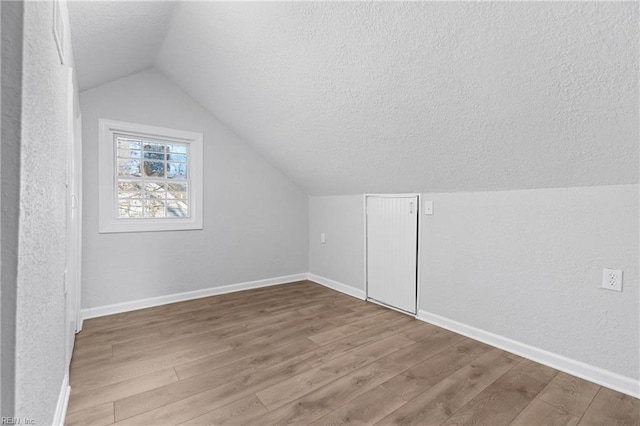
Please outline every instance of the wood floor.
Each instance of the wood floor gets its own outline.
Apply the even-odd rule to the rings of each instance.
[[[89,320],[78,335],[71,368],[71,393],[66,425],[96,425],[123,424],[140,425],[215,424],[253,425],[290,424],[337,425],[341,424],[492,425],[639,425],[640,401],[385,308],[358,300],[308,281],[217,296]]]

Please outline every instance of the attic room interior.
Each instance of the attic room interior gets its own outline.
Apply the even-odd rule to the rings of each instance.
[[[523,425],[640,425],[639,2],[240,2],[39,0],[0,2],[1,59],[0,238],[0,415],[2,424],[51,425],[305,424]]]

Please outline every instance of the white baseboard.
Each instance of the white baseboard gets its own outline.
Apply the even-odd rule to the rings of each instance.
[[[551,352],[509,339],[420,309],[416,318],[526,358],[637,398],[640,398],[640,381]],[[82,310],[82,320],[157,306],[182,301],[275,285],[291,283],[307,279],[332,289],[362,300],[366,299],[366,291],[323,277],[309,273],[304,273],[229,285],[115,304]],[[69,395],[68,376],[65,376],[58,403],[54,425],[62,424],[66,413]]]
[[[64,377],[60,391],[53,420],[51,425],[58,426],[63,426],[66,416],[70,394],[69,377],[67,373]]]
[[[416,318],[504,350],[564,372],[640,399],[640,381],[607,370],[551,352],[516,341],[437,315],[420,309]]]
[[[253,281],[234,284],[193,291],[131,301],[92,308],[82,309],[82,320],[131,311],[183,301],[240,291],[253,289],[270,286],[291,283],[307,279],[307,273],[297,274]]]
[[[307,276],[307,279],[332,289],[346,294],[353,297],[363,300],[365,301],[366,295],[364,290],[357,289],[353,287],[330,279],[313,274],[309,273]]]

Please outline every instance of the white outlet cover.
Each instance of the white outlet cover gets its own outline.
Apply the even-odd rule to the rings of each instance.
[[[602,287],[606,289],[621,292],[622,290],[622,280],[623,270],[616,270],[604,268],[603,270]]]
[[[424,202],[424,209],[425,215],[433,215],[433,201],[429,200],[428,200]]]

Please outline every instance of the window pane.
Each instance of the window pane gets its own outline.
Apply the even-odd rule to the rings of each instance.
[[[138,177],[142,176],[141,175],[141,162],[138,160],[118,160],[118,176]]]
[[[161,181],[159,182],[145,182],[144,187],[145,191],[150,192],[161,191],[165,191],[165,183]]]
[[[149,192],[145,193],[145,198],[149,199],[164,200],[166,196],[166,193],[164,192]]]
[[[161,200],[157,200],[151,199],[149,200],[144,200],[145,216],[147,218],[158,218],[165,217],[165,203]]]
[[[167,195],[167,199],[182,200],[187,200],[187,192],[169,192]]]
[[[145,182],[144,186],[145,190],[145,198],[151,199],[155,199],[164,200],[166,196],[165,183],[163,182]]]
[[[164,162],[158,161],[144,161],[144,168],[145,176],[152,177],[164,177],[165,173],[165,166]]]
[[[139,150],[142,149],[142,145],[140,140],[117,137],[117,145],[118,149],[135,149]]]
[[[144,157],[145,159],[158,160],[164,160],[165,158],[164,153],[151,152],[145,151],[144,153]]]
[[[142,218],[142,200],[118,200],[118,218]]]
[[[161,143],[151,142],[145,141],[144,144],[144,150],[147,151],[155,152],[164,153],[165,149],[165,145]]]
[[[118,158],[134,158],[138,159],[141,158],[141,152],[142,151],[129,149],[125,149],[118,149]]]
[[[118,198],[131,198],[138,199],[142,198],[143,191],[124,191],[119,189],[118,192]]]
[[[167,201],[167,217],[188,217],[188,207],[186,202],[174,201]]]
[[[127,191],[141,191],[143,188],[142,184],[138,182],[119,180],[117,184],[118,188],[118,190]]]
[[[170,182],[172,183],[168,183],[168,191],[171,192],[186,192],[187,190],[187,183],[175,182]]]
[[[186,162],[187,160],[187,156],[183,154],[167,154],[167,160],[171,161],[180,162]]]
[[[181,144],[168,144],[167,147],[168,152],[182,154],[186,154],[187,152],[187,145]]]
[[[173,163],[169,162],[167,165],[167,178],[172,179],[187,179],[187,165],[184,163]]]

